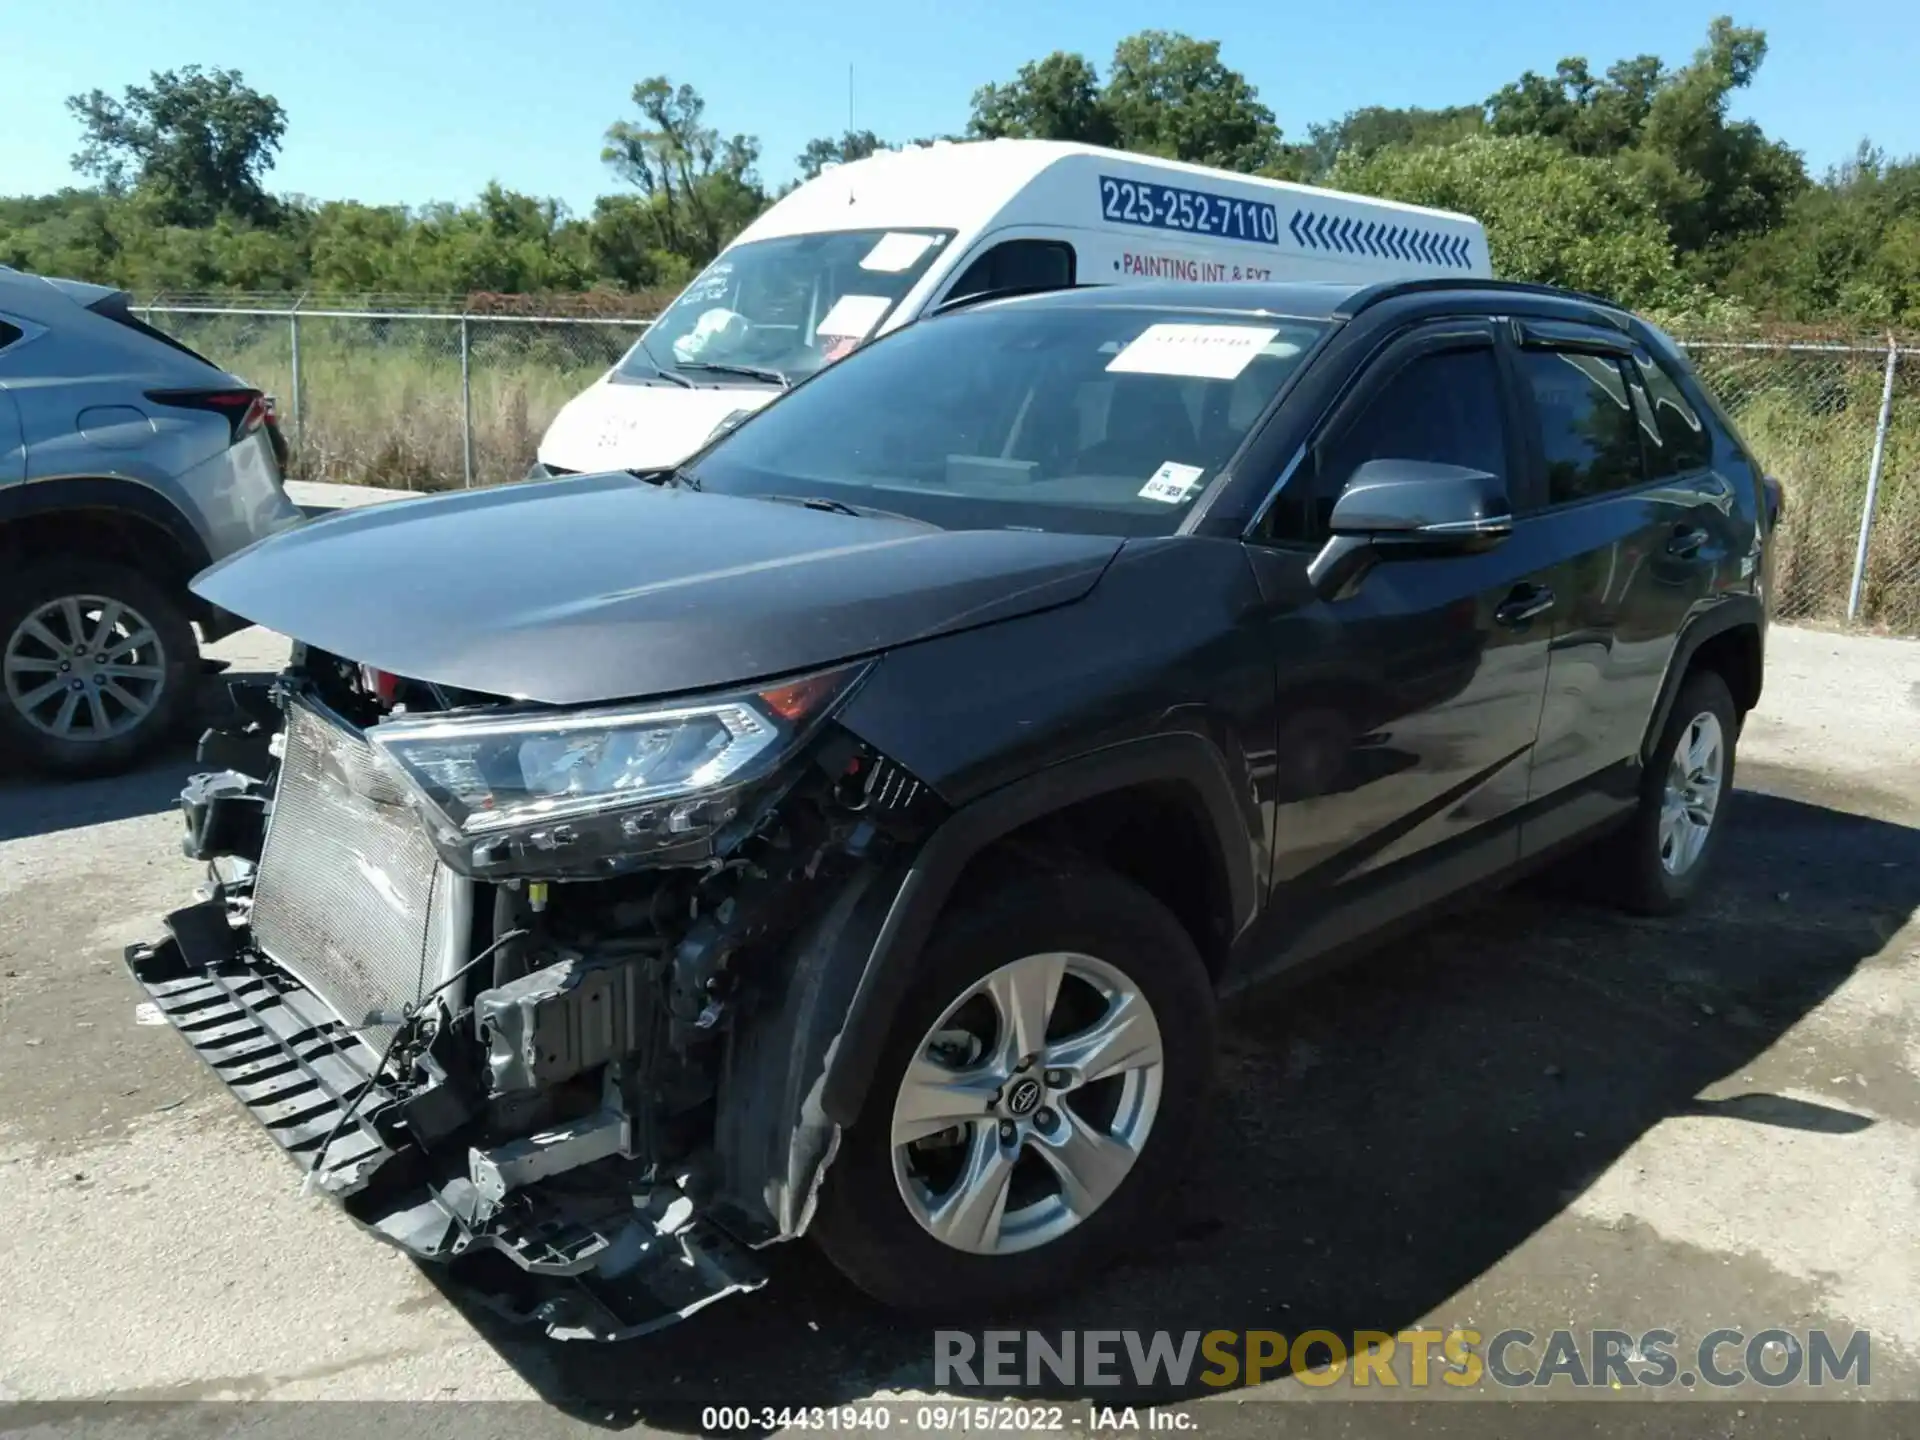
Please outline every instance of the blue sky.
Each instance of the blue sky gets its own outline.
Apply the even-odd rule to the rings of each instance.
[[[1547,72],[1562,55],[1585,54],[1599,70],[1619,56],[1649,51],[1678,64],[1698,45],[1718,5],[1679,0],[1622,0],[1576,5],[1494,0],[1465,5],[1395,0],[1294,4],[1274,0],[968,0],[716,0],[672,7],[645,0],[465,0],[349,0],[224,10],[199,0],[92,0],[82,8],[36,0],[0,0],[0,194],[45,191],[73,181],[67,162],[78,140],[63,97],[96,86],[114,92],[155,70],[194,62],[235,67],[286,107],[290,130],[271,186],[280,191],[381,203],[470,198],[490,179],[583,208],[616,185],[597,159],[605,125],[629,114],[632,83],[657,72],[699,88],[718,127],[761,137],[765,178],[783,180],[807,138],[845,128],[850,64],[854,67],[857,123],[895,140],[962,128],[973,88],[1055,48],[1079,50],[1103,64],[1119,36],[1157,26],[1223,40],[1225,60],[1250,76],[1290,137],[1361,104],[1435,105],[1480,99],[1527,67]],[[1909,0],[1761,0],[1734,11],[1737,21],[1767,29],[1773,53],[1738,109],[1804,152],[1815,171],[1847,156],[1866,134],[1895,154],[1920,152],[1920,111],[1911,66],[1920,49],[1920,7]]]

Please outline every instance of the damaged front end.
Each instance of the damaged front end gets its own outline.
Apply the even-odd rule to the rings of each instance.
[[[832,722],[865,673],[861,665],[673,705],[557,710],[445,690],[304,648],[272,686],[235,687],[245,721],[202,741],[203,773],[182,794],[187,854],[210,863],[204,900],[168,917],[166,939],[127,951],[130,968],[160,1010],[304,1170],[361,1225],[421,1260],[447,1265],[454,1284],[565,1339],[642,1334],[764,1279],[751,1250],[803,1230],[837,1135],[818,1102],[827,1059],[911,843],[939,818],[929,791]]]

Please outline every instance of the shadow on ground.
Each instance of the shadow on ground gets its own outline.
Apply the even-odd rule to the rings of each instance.
[[[1871,1118],[1764,1092],[1702,1101],[1701,1091],[1736,1074],[1871,957],[1920,902],[1920,831],[1819,804],[1825,780],[1750,766],[1712,894],[1686,918],[1633,920],[1528,887],[1327,978],[1241,1000],[1228,1012],[1217,1104],[1173,1224],[1136,1260],[1056,1305],[993,1318],[1004,1329],[1367,1329],[1395,1332],[1429,1313],[1532,1236],[1654,1124],[1680,1114],[1718,1113],[1735,1122],[1853,1134]],[[767,1252],[774,1278],[761,1294],[721,1302],[677,1328],[616,1347],[545,1342],[470,1309],[471,1319],[551,1404],[593,1423],[696,1430],[703,1404],[834,1405],[886,1388],[931,1387],[934,1321],[889,1315],[860,1297],[804,1242]],[[1084,1397],[1105,1404],[1181,1398],[1100,1390]]]
[[[24,773],[19,766],[0,757],[0,843],[169,811],[175,807],[184,783],[193,770],[197,737],[207,726],[232,713],[226,690],[231,681],[270,679],[264,674],[231,670],[204,678],[200,719],[174,741],[129,773],[95,779],[69,780]]]

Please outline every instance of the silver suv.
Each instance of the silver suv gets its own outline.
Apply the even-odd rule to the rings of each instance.
[[[302,519],[281,484],[285,453],[267,396],[134,316],[124,291],[0,268],[0,759],[23,758],[34,769],[93,775],[123,768],[190,719],[201,669],[198,646],[244,625],[191,596],[186,583],[205,566]]]

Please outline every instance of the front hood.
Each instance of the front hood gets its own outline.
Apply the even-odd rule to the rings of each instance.
[[[704,446],[721,422],[737,412],[754,412],[782,393],[774,388],[732,386],[690,389],[669,384],[616,383],[602,379],[565,404],[538,446],[537,459],[547,466],[568,471],[591,472],[612,469],[651,469],[672,467]]]
[[[191,588],[215,606],[329,652],[405,677],[553,704],[574,704],[703,689],[798,671],[1073,601],[1088,593],[1122,542],[1108,537],[1016,531],[944,531],[901,520],[846,516],[778,503],[653,486],[618,473],[525,484],[357,508],[274,535],[202,573]]]

